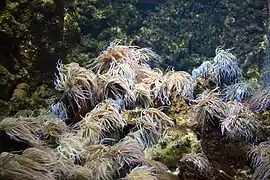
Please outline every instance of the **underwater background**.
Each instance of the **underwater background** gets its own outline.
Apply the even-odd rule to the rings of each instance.
[[[111,180],[115,179],[140,180],[165,180],[228,179],[245,180],[249,179],[264,180],[270,179],[270,110],[270,85],[269,12],[270,2],[265,0],[75,0],[1,0],[0,6],[0,180],[69,179]]]

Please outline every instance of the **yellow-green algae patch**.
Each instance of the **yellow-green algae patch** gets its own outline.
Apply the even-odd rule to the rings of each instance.
[[[167,134],[162,142],[155,146],[149,151],[152,158],[161,162],[165,164],[168,168],[173,169],[177,168],[179,162],[183,156],[185,154],[198,152],[200,147],[200,143],[195,133],[188,127],[188,123],[190,116],[188,109],[188,105],[186,103],[184,99],[174,98],[171,106],[168,110],[168,115],[175,119],[176,123],[175,127],[168,130]]]

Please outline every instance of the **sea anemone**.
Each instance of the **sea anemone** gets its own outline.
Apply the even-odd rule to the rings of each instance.
[[[225,101],[232,101],[236,100],[236,101],[240,102],[247,98],[251,97],[255,91],[255,89],[250,83],[242,81],[232,85],[227,86],[223,91]]]
[[[146,163],[145,157],[143,151],[140,146],[139,142],[135,139],[129,136],[127,136],[124,138],[118,143],[114,145],[109,149],[108,153],[115,157],[114,158],[115,162],[117,162],[117,169],[118,173],[122,168],[122,170],[125,168],[131,168],[136,166],[141,165]]]
[[[255,180],[259,179],[262,180],[268,180],[270,177],[270,141],[264,141],[266,142],[261,142],[259,145],[253,146],[249,152],[248,157],[251,161],[251,165],[253,168],[255,172],[254,171],[253,178]]]
[[[114,158],[116,154],[109,154],[108,152],[110,148],[103,145],[94,145],[87,148],[87,153],[86,162],[83,166],[91,170],[93,180],[113,180],[114,177],[117,172],[117,168],[116,163],[113,158]]]
[[[257,118],[254,113],[251,112],[248,107],[246,107],[240,103],[236,102],[229,102],[228,101],[227,106],[225,113],[226,117],[223,119],[221,119],[221,131],[224,136],[224,134],[228,137],[234,139],[238,137],[241,138],[245,138],[246,141],[253,140],[263,131],[262,125],[257,119]]]
[[[56,90],[63,92],[66,96],[68,100],[68,103],[75,103],[75,108],[81,109],[82,107],[85,108],[93,107],[97,102],[97,86],[96,77],[94,73],[84,68],[79,66],[80,65],[76,63],[72,63],[65,65],[63,65],[60,61],[57,66],[58,74],[54,83],[55,85]],[[73,109],[75,111],[74,106]]]
[[[136,98],[134,93],[134,89],[131,89],[129,84],[128,84],[126,80],[122,79],[119,75],[111,76],[108,74],[104,74],[99,76],[101,90],[103,98],[103,99],[107,99],[111,98],[115,100],[124,99],[122,98],[126,99],[126,100],[128,104],[132,104],[135,102]]]
[[[156,178],[154,173],[152,173],[152,168],[150,168],[146,166],[139,166],[133,169],[132,170],[124,179],[125,180],[157,180],[157,178]]]
[[[41,164],[42,165],[52,172],[56,178],[60,178],[63,175],[67,175],[69,174],[69,170],[71,167],[70,163],[63,160],[64,159],[59,159],[59,158],[57,154],[54,150],[48,148],[42,147],[38,147],[40,148],[29,148],[23,151],[22,156],[30,159],[37,163]]]
[[[88,66],[91,66],[98,74],[102,74],[106,72],[110,69],[112,64],[121,64],[126,63],[131,65],[132,67],[138,64],[142,64],[146,63],[151,60],[154,61],[161,61],[161,58],[153,51],[149,48],[140,48],[136,46],[122,45],[121,46],[122,42],[121,40],[115,40],[105,49],[107,50],[102,51],[98,57],[92,60],[93,62]]]
[[[124,81],[126,81],[126,84],[132,89],[134,89],[135,84],[136,80],[136,74],[134,69],[128,64],[119,64],[117,65],[112,65],[111,67],[106,74],[113,77],[114,76],[118,76]]]
[[[187,98],[193,98],[193,89],[194,89],[191,77],[191,75],[183,71],[176,72],[174,71],[168,71],[164,76],[164,82],[162,86],[162,89],[164,89],[167,95],[165,96],[170,97],[173,92],[176,92],[176,94],[182,97]]]
[[[84,128],[83,125],[91,124],[90,122],[96,122],[98,126],[95,127],[101,126],[103,132],[113,132],[122,130],[127,123],[126,123],[125,119],[123,119],[119,112],[119,110],[115,107],[109,104],[103,103],[99,103],[94,109],[88,113],[86,115],[82,123],[80,121],[79,124],[84,124],[80,126],[82,127],[80,128]],[[91,128],[91,126],[88,127]],[[100,122],[100,126],[99,124]]]
[[[154,99],[159,100],[164,104],[169,104],[169,96],[168,98],[165,89],[162,88],[162,86],[164,82],[164,78],[162,70],[156,69],[151,70],[147,68],[140,70],[140,78],[139,82],[141,82],[147,84],[150,88],[152,95]]]
[[[181,160],[180,161],[182,165],[182,166],[192,168],[190,169],[194,169],[200,172],[206,172],[211,170],[212,168],[211,164],[206,156],[202,153],[193,153],[189,154],[185,154]],[[183,165],[184,164],[186,165]]]
[[[69,129],[67,125],[62,120],[58,119],[50,119],[43,122],[42,121],[43,128],[43,132],[42,132],[45,139],[49,140],[53,140],[53,141],[59,138],[63,135],[69,131]]]
[[[257,91],[248,103],[249,103],[251,109],[255,111],[261,112],[265,111],[270,108],[270,90],[264,89],[263,90]]]
[[[224,118],[225,114],[226,104],[219,98],[220,94],[214,91],[217,89],[215,89],[211,91],[210,92],[206,91],[199,95],[197,99],[193,101],[197,104],[192,105],[191,110],[193,113],[193,121],[197,122],[199,126],[203,127],[207,126],[207,123],[211,122],[213,125],[218,126],[218,124],[219,120]]]
[[[144,108],[148,108],[152,106],[153,106],[153,100],[151,95],[151,91],[149,85],[142,83],[140,83],[135,85],[135,89],[136,103],[143,106]]]
[[[135,117],[135,128],[133,128],[133,132],[128,134],[130,136],[138,140],[143,149],[146,149],[159,142],[160,139],[165,135],[167,128],[167,127],[171,126],[170,127],[174,125],[173,119],[169,117],[164,113],[158,109],[154,108],[150,108],[140,111],[142,112],[138,111],[137,114],[141,114],[137,117]]]
[[[6,179],[27,180],[37,180],[35,179],[44,180],[55,180],[54,174],[44,165],[40,163],[36,162],[32,158],[28,158],[20,155],[16,155],[11,153],[3,152],[0,156],[0,178],[2,179]]]
[[[68,118],[68,110],[66,106],[63,102],[59,101],[61,102],[57,102],[57,103],[52,105],[49,110],[49,113],[54,115],[56,117],[64,121],[66,121]]]
[[[212,65],[210,61],[204,61],[198,68],[194,69],[193,69],[192,73],[192,77],[195,79],[199,78],[200,77],[207,78],[208,74],[209,74],[209,70],[211,66]]]
[[[242,71],[239,67],[238,65],[236,56],[235,56],[231,53],[229,49],[223,50],[222,48],[218,47],[216,50],[216,55],[211,66],[209,70],[209,73],[212,78],[213,81],[218,85],[230,85],[238,82],[242,79],[243,75]]]
[[[68,133],[67,133],[58,140],[58,145],[56,149],[59,154],[61,158],[69,160],[69,161],[74,163],[77,162],[81,162],[85,159],[84,154],[85,153],[84,140],[80,137],[74,135],[76,134]]]
[[[10,138],[15,140],[19,142],[24,142],[30,145],[30,146],[34,146],[40,144],[41,142],[40,137],[42,129],[42,127],[38,120],[33,117],[25,118],[19,117],[21,118],[14,118],[8,117],[10,118],[6,118],[0,122],[0,130],[4,131]]]

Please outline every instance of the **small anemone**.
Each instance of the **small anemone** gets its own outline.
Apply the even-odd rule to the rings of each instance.
[[[4,131],[10,138],[15,140],[19,142],[24,142],[30,145],[30,146],[34,146],[39,144],[41,143],[40,138],[40,134],[42,130],[42,127],[40,123],[34,118],[33,117],[25,118],[19,117],[21,118],[14,118],[8,117],[10,118],[6,118],[0,122],[0,130]]]
[[[211,91],[210,92],[206,91],[199,95],[197,99],[193,101],[197,104],[192,105],[191,109],[193,112],[193,118],[192,118],[194,122],[198,123],[198,125],[204,128],[210,121],[213,125],[217,125],[217,121],[224,118],[225,114],[226,104],[219,98],[220,94],[214,91],[217,89],[215,89]]]
[[[144,64],[148,62],[149,61],[159,61],[160,63],[161,59],[159,55],[158,55],[153,51],[149,48],[140,48],[136,46],[124,45],[120,45],[123,44],[121,40],[115,40],[105,49],[107,50],[102,51],[98,57],[92,60],[93,62],[89,65],[99,74],[101,74],[106,72],[110,69],[112,64],[116,63],[117,64],[121,64],[125,63],[129,64],[133,67],[139,64]]]
[[[146,166],[139,166],[132,169],[132,171],[123,179],[126,180],[157,180],[157,178],[156,178],[154,173],[152,173],[152,168],[150,168]]]
[[[26,158],[28,158],[42,165],[52,172],[53,172],[54,176],[56,177],[60,177],[64,174],[65,175],[69,174],[70,164],[58,158],[57,153],[51,149],[42,147],[38,147],[40,148],[29,148],[23,151],[22,156]]]
[[[228,101],[227,106],[225,113],[226,113],[226,117],[223,119],[221,119],[221,131],[224,136],[224,134],[228,137],[232,139],[239,138],[243,138],[247,141],[256,139],[257,137],[262,131],[263,130],[262,125],[258,120],[257,122],[257,118],[254,113],[251,112],[248,107],[246,107],[240,103],[236,102],[229,102]]]
[[[73,128],[76,133],[76,136],[86,139],[87,146],[88,145],[97,144],[105,135],[103,131],[102,123],[100,122],[94,121],[88,118],[88,114],[86,114],[86,116],[80,121],[73,125]]]
[[[71,169],[68,176],[68,179],[75,180],[75,179],[84,180],[94,179],[93,175],[92,170],[86,167],[78,165],[73,165]]]
[[[164,75],[164,79],[165,79],[163,84],[162,87],[166,93],[166,97],[170,97],[173,92],[174,92],[178,95],[185,98],[193,98],[193,90],[194,88],[193,83],[191,77],[191,75],[183,71],[176,72],[174,71],[169,71]]]
[[[117,65],[112,65],[111,67],[106,74],[113,77],[114,76],[119,76],[123,81],[127,81],[126,82],[130,88],[134,88],[136,80],[136,74],[134,68],[133,68],[128,64],[119,64]]]
[[[147,108],[149,109],[142,110],[139,117],[136,118],[136,122],[135,123],[136,125],[132,132],[128,135],[136,139],[140,144],[143,149],[146,149],[159,142],[161,138],[165,135],[167,128],[173,126],[174,124],[173,120],[164,113],[159,110],[160,109],[152,108]]]
[[[42,121],[43,129],[43,135],[46,139],[50,139],[50,140],[54,139],[58,139],[59,138],[63,135],[69,131],[69,129],[67,125],[62,120],[58,119],[49,119],[43,122]]]
[[[252,96],[255,91],[255,89],[250,83],[246,82],[238,82],[238,83],[231,85],[227,86],[223,91],[225,101],[231,101],[235,100],[239,102],[243,101],[243,100]]]
[[[99,103],[93,110],[86,114],[86,115],[83,120],[76,125],[80,131],[81,130],[85,130],[82,132],[80,132],[84,134],[84,138],[86,134],[91,135],[90,131],[91,132],[95,134],[91,134],[93,135],[96,134],[94,137],[100,133],[110,132],[114,132],[122,130],[126,125],[127,124],[120,114],[118,109],[115,107],[109,104],[103,103]],[[97,124],[95,126],[94,122],[95,123]],[[101,132],[99,131],[102,130]]]
[[[67,95],[67,99],[71,102],[68,103],[75,103],[75,108],[81,109],[83,107],[85,108],[89,106],[93,106],[96,104],[97,100],[97,86],[96,77],[94,73],[84,68],[79,66],[80,65],[76,63],[72,63],[65,65],[63,65],[60,61],[57,66],[58,74],[54,83],[55,85],[55,89],[59,91],[63,92]]]
[[[264,141],[266,142],[262,142],[258,145],[253,146],[249,152],[248,155],[248,157],[251,161],[251,165],[255,171],[253,175],[253,179],[268,180],[270,177],[270,141]]]
[[[92,174],[93,180],[113,180],[114,178],[114,176],[117,172],[117,166],[116,162],[113,158],[115,154],[112,155],[108,153],[110,147],[107,147],[103,145],[94,145],[87,148],[87,153],[86,162],[83,166],[89,169],[90,169]]]
[[[263,90],[256,92],[249,102],[248,102],[250,106],[251,109],[255,111],[261,112],[265,111],[270,108],[270,90],[263,89]]]
[[[128,104],[132,104],[135,102],[136,98],[133,89],[129,85],[126,80],[122,79],[119,75],[111,76],[107,74],[102,74],[104,75],[99,76],[101,90],[103,98],[103,99],[107,99],[111,98],[115,100],[126,98]]]
[[[135,89],[136,103],[143,105],[144,108],[148,108],[152,106],[153,104],[153,100],[152,100],[150,87],[147,84],[141,83],[135,85]]]
[[[158,175],[163,174],[169,170],[167,166],[162,163],[158,161],[157,161],[147,158],[146,161],[147,166],[152,168],[152,172],[153,172]]]
[[[68,119],[68,110],[66,106],[63,102],[56,102],[58,103],[54,104],[50,107],[49,113],[53,114],[56,117],[64,121]]]
[[[206,78],[208,76],[209,70],[211,66],[211,62],[207,61],[204,61],[198,68],[194,69],[193,69],[192,73],[192,77],[195,79],[199,78],[200,77]]]
[[[162,86],[164,82],[163,72],[161,70],[157,69],[152,70],[145,68],[147,69],[141,69],[140,72],[140,77],[141,75],[139,82],[141,82],[147,84],[150,88],[153,98],[159,100],[164,104],[169,104],[169,97],[166,96],[166,93],[162,87]]]
[[[126,136],[126,137],[116,144],[111,147],[108,152],[110,154],[115,157],[114,158],[115,162],[117,162],[117,169],[119,172],[122,168],[122,170],[127,167],[129,168],[136,167],[134,166],[145,164],[145,158],[144,153],[139,144],[137,140],[129,136]]]
[[[188,167],[196,170],[200,172],[207,172],[211,170],[212,168],[211,164],[206,156],[202,153],[193,153],[189,154],[185,154],[181,160],[180,161],[183,167]]]
[[[209,70],[209,73],[212,78],[213,81],[218,85],[230,85],[238,82],[242,79],[243,75],[243,73],[241,69],[240,69],[238,65],[236,56],[233,55],[230,51],[230,49],[223,50],[222,48],[218,47],[216,50],[216,55],[211,66]]]
[[[84,155],[85,152],[84,143],[83,139],[70,133],[66,133],[65,135],[61,137],[58,141],[58,146],[56,149],[61,158],[68,160],[71,162],[75,163],[76,162],[81,162],[85,159]]]
[[[37,180],[35,179],[44,180],[55,180],[54,174],[44,165],[40,163],[36,162],[32,158],[28,158],[20,155],[10,154],[12,153],[3,152],[0,156],[0,178],[2,179],[6,179],[27,180]]]

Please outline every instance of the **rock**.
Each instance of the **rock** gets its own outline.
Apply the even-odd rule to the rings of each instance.
[[[24,83],[21,83],[17,85],[15,90],[13,92],[12,96],[11,101],[16,101],[25,99],[28,96],[29,88],[28,84]]]
[[[1,99],[6,99],[6,98],[8,95],[8,93],[12,86],[12,81],[13,81],[15,76],[9,72],[6,68],[1,65],[0,66],[0,93],[1,91],[0,96]]]
[[[8,103],[9,102],[6,102],[2,100],[0,100],[0,121],[6,117],[10,112],[10,107]]]

